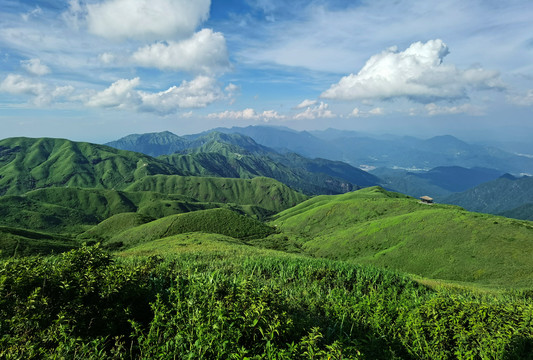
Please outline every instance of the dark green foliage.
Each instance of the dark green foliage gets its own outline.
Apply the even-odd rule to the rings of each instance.
[[[520,294],[480,295],[464,290],[431,290],[403,276],[391,272],[326,260],[309,259],[269,252],[253,255],[200,252],[174,256],[116,260],[97,247],[87,247],[53,258],[31,258],[3,261],[0,266],[0,357],[8,359],[76,358],[121,359],[173,358],[238,359],[450,359],[530,359],[533,340],[533,308],[530,298]]]
[[[0,257],[16,257],[34,255],[45,255],[64,252],[78,247],[77,243],[67,238],[59,236],[35,232],[19,229],[0,226]]]

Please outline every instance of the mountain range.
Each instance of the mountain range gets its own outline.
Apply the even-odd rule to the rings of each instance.
[[[384,136],[375,136],[349,131],[341,131],[333,129],[309,132],[305,131],[300,132],[285,128],[281,128],[261,126],[251,126],[247,127],[235,127],[228,129],[220,128],[215,130],[230,133],[240,133],[251,137],[258,143],[277,150],[295,152],[311,158],[318,157],[347,162],[353,166],[371,168],[380,167],[427,170],[441,166],[458,166],[467,168],[478,167],[494,169],[499,171],[518,174],[525,173],[533,173],[533,161],[531,157],[523,156],[508,152],[495,147],[467,143],[450,135],[438,136],[427,139],[421,139],[413,137],[392,135]]]

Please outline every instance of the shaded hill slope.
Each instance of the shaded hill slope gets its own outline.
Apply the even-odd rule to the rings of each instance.
[[[508,174],[497,179],[477,186],[464,192],[451,195],[441,200],[444,202],[461,206],[471,211],[490,213],[495,214],[514,209],[529,203],[533,203],[533,177],[528,177],[516,178]]]
[[[242,179],[174,176],[156,175],[154,176],[147,176],[137,181],[128,187],[127,191],[152,191],[165,194],[186,195],[194,198],[202,202],[231,203],[257,206],[277,212],[295,205],[306,199],[306,196],[291,189],[285,185],[273,179],[260,177],[248,180]]]
[[[533,224],[494,216],[472,213],[450,205],[426,205],[400,194],[387,192],[380,188],[368,188],[344,195],[316,197],[280,213],[272,223],[286,235],[301,242],[305,251],[316,256],[347,260],[390,268],[432,278],[504,286],[528,286],[533,280],[533,275],[525,270],[533,268],[533,259],[530,255],[533,250]]]

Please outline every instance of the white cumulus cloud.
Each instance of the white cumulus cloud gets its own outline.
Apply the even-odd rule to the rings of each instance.
[[[248,108],[241,111],[231,111],[227,110],[223,112],[217,113],[212,113],[208,115],[208,118],[221,119],[244,120],[261,120],[267,122],[273,120],[285,119],[285,116],[280,114],[273,110],[268,110],[258,113],[252,108]]]
[[[67,96],[74,92],[74,88],[70,85],[64,86],[51,86],[31,78],[27,78],[17,74],[8,74],[4,80],[0,84],[0,92],[16,95],[23,95],[30,96],[31,100],[30,102],[38,106],[47,105],[58,98]]]
[[[312,100],[306,99],[299,104],[294,108],[297,109],[301,109],[309,107],[314,105],[318,102],[316,100]]]
[[[140,83],[140,77],[135,78],[130,80],[126,79],[121,79],[115,82],[108,88],[90,97],[86,104],[93,107],[99,107],[110,108],[114,107],[121,108],[131,107],[131,105],[140,103],[140,97],[138,93],[135,89]]]
[[[148,92],[135,89],[140,85],[140,78],[128,79],[121,79],[115,82],[106,89],[91,96],[86,102],[87,106],[108,108],[127,109],[142,112],[150,112],[162,115],[174,113],[178,110],[184,108],[200,108],[205,107],[213,102],[227,98],[227,96],[218,85],[215,79],[205,76],[199,76],[190,81],[184,81],[178,86],[173,86],[164,91],[158,92]]]
[[[189,38],[178,42],[170,41],[165,43],[161,42],[143,47],[137,50],[132,57],[132,61],[138,65],[146,67],[153,67],[164,70],[176,70],[207,73],[219,72],[226,70],[229,66],[228,52],[225,39],[222,33],[214,32],[210,29],[203,29]]]
[[[48,74],[51,72],[50,68],[44,64],[41,63],[40,59],[39,59],[33,58],[35,59],[23,60],[20,62],[22,67],[29,73],[34,75],[41,76]]]
[[[499,89],[503,88],[498,72],[476,68],[461,70],[450,64],[444,64],[443,59],[449,52],[448,48],[442,40],[436,39],[425,43],[419,42],[414,43],[404,51],[399,51],[395,48],[390,48],[377,55],[372,56],[358,73],[345,76],[337,83],[321,94],[322,98],[346,100],[408,98],[415,101],[425,103],[441,99],[467,98],[469,89]]]
[[[332,118],[336,116],[332,111],[328,109],[329,105],[321,101],[320,104],[312,107],[307,107],[304,111],[294,115],[294,119],[307,119],[328,118]]]
[[[108,0],[87,5],[87,24],[90,32],[106,38],[117,39],[125,39],[156,40],[190,36],[195,30],[199,24],[208,18],[211,0]]]

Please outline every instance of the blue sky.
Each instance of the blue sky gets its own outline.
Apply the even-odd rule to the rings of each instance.
[[[358,1],[324,0],[309,1],[255,0],[66,0],[25,1],[3,0],[0,9],[0,137],[23,136],[50,136],[97,142],[109,141],[127,134],[169,130],[178,134],[193,133],[220,126],[279,125],[301,130],[333,128],[424,136],[451,134],[474,140],[482,139],[528,141],[533,134],[533,5],[530,0],[493,1],[489,0],[390,1],[386,0]]]

